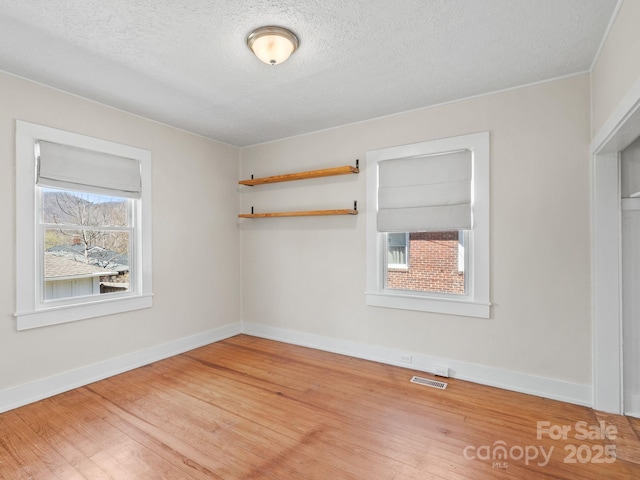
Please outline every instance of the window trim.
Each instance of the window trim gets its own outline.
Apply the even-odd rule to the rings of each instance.
[[[63,323],[152,307],[151,242],[151,151],[18,120],[16,124],[16,287],[16,329],[21,330]],[[40,140],[57,143],[139,160],[141,165],[142,194],[140,200],[133,203],[134,214],[139,222],[137,237],[131,240],[134,248],[133,262],[138,273],[136,289],[130,293],[107,297],[84,297],[54,305],[39,298],[41,277],[40,264],[37,260],[38,250],[38,192],[36,186],[36,172],[35,143]]]
[[[367,235],[367,279],[366,304],[372,306],[403,309],[486,318],[490,318],[490,293],[489,289],[490,277],[489,246],[490,224],[489,210],[490,200],[490,132],[478,133],[368,151],[366,169],[367,203],[366,225]],[[383,234],[378,232],[376,224],[378,177],[378,163],[385,160],[446,153],[462,149],[471,150],[473,161],[473,228],[469,234],[470,238],[469,245],[465,249],[469,259],[468,294],[458,296],[431,294],[384,289],[384,263],[386,244]]]
[[[459,231],[458,246],[458,253],[457,251],[458,258],[458,272],[463,273],[468,272],[469,268],[465,265],[468,263],[468,259],[466,255],[465,256],[465,251],[469,242],[468,235],[465,235],[465,231]]]

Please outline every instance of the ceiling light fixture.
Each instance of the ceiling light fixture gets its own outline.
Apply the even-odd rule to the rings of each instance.
[[[292,53],[298,48],[298,39],[294,33],[282,27],[270,26],[255,29],[247,38],[247,45],[262,62],[273,65],[279,64],[287,60]]]

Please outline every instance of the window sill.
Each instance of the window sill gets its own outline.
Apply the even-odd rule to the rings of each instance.
[[[481,318],[490,318],[490,303],[485,303],[467,300],[460,300],[456,299],[427,297],[417,295],[393,293],[376,293],[366,293],[366,304],[370,306],[411,310]]]
[[[16,327],[18,331],[97,317],[148,308],[152,307],[152,294],[145,294],[113,299],[70,305],[58,306],[31,311],[16,312],[14,316],[16,319]]]

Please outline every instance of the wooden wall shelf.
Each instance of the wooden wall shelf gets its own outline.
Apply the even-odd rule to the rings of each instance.
[[[316,216],[331,215],[357,215],[359,211],[352,209],[335,209],[333,210],[322,210],[308,211],[286,212],[255,213],[251,214],[239,214],[238,218],[259,218],[282,217]]]
[[[251,186],[290,181],[331,176],[350,174],[355,174],[359,173],[359,162],[356,160],[356,166],[343,166],[324,169],[300,172],[273,176],[252,179],[240,180],[238,183],[242,185]]]
[[[317,216],[336,215],[358,215],[357,205],[357,201],[354,201],[353,209],[340,209],[318,210],[284,212],[254,213],[254,209],[252,206],[250,214],[238,214],[238,218],[258,218],[281,217]]]
[[[238,181],[240,185],[252,186],[299,180],[332,176],[359,173],[359,160],[356,160],[356,166],[344,166],[308,171],[280,175],[258,178],[254,178]],[[280,212],[255,213],[252,206],[250,214],[239,214],[238,218],[259,218],[282,217],[316,216],[337,215],[358,215],[357,201],[354,201],[353,209],[339,209]]]

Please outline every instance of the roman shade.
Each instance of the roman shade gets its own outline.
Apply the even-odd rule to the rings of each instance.
[[[37,175],[37,182],[38,186],[68,189],[112,196],[132,198],[141,198],[141,170],[140,161],[115,155],[44,141],[38,141],[39,151]]]
[[[381,232],[430,232],[472,229],[471,183],[472,177],[472,153],[468,149],[444,154],[385,160],[378,163],[379,172],[378,195],[377,230]]]

